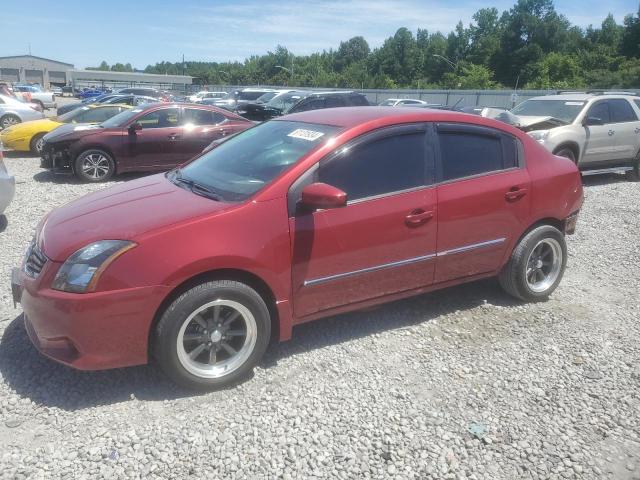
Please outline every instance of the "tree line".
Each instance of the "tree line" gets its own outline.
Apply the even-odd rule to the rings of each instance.
[[[372,50],[366,40],[360,36],[341,42],[338,48],[309,55],[296,55],[281,45],[264,55],[254,55],[241,62],[162,62],[147,66],[143,72],[150,73],[192,75],[196,84],[281,85],[308,87],[368,88],[418,88],[477,89],[510,88],[547,89],[584,88],[621,88],[640,87],[640,11],[626,16],[621,26],[610,13],[598,27],[590,26],[585,29],[571,24],[566,17],[556,11],[552,0],[519,0],[510,10],[501,13],[495,8],[483,8],[474,13],[472,23],[466,26],[461,22],[448,34],[419,29],[414,33],[406,28],[400,28],[379,47]],[[103,62],[99,69],[129,71],[131,64],[110,66]]]

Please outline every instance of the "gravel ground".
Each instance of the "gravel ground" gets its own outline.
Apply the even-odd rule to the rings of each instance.
[[[20,310],[12,308],[9,285],[10,267],[18,264],[36,223],[47,210],[103,186],[85,185],[38,170],[38,159],[10,157],[6,162],[17,178],[17,198],[7,212],[8,224],[0,234],[0,479],[69,478],[272,478],[559,479],[640,479],[640,297],[640,221],[639,186],[616,176],[586,179],[586,201],[576,234],[569,241],[569,268],[559,289],[548,302],[526,305],[511,300],[492,280],[446,290],[370,310],[331,318],[296,328],[291,342],[272,346],[252,378],[232,389],[201,395],[178,390],[150,366],[95,373],[76,372],[42,358],[27,341]]]

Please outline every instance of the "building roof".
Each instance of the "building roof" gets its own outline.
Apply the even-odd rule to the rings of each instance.
[[[160,83],[180,83],[191,84],[194,77],[184,75],[172,75],[132,72],[121,72],[98,70],[92,70],[72,69],[68,73],[72,79],[81,80],[95,80],[134,81],[146,81]]]
[[[7,59],[28,58],[47,61],[61,64],[66,65],[72,68],[74,67],[74,65],[69,63],[59,61],[43,57],[41,57],[30,55],[26,54],[28,55],[24,55],[4,56],[0,57],[0,60]]]

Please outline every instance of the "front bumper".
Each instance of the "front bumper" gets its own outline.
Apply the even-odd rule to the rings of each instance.
[[[44,285],[49,285],[60,264],[50,261],[37,279],[29,278],[21,269],[14,269],[11,282],[14,302],[21,303],[24,313],[25,328],[34,346],[44,355],[56,361],[80,370],[99,370],[145,364],[148,360],[148,338],[155,314],[161,303],[169,292],[169,288],[164,286],[152,286],[83,294],[76,294],[52,290]]]
[[[0,142],[5,146],[3,147],[7,150],[26,151],[30,150],[30,138],[26,137],[17,137],[12,135],[11,133],[7,134],[3,132],[4,133],[0,133]]]
[[[42,168],[63,171],[68,172],[72,171],[72,164],[68,148],[57,146],[45,142],[42,150],[40,167]]]

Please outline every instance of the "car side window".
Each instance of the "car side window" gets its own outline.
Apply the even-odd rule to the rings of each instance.
[[[624,122],[637,121],[638,119],[632,107],[628,101],[624,99],[610,99],[606,101],[609,105],[609,110],[612,123],[620,123]]]
[[[459,130],[455,128],[438,127],[438,142],[440,150],[441,164],[441,176],[443,181],[447,181],[513,168],[518,165],[517,140],[509,136],[491,132],[482,128],[463,128]]]
[[[601,119],[605,124],[611,122],[609,108],[607,101],[601,101],[594,104],[589,110],[587,117],[593,117]]]
[[[135,122],[141,124],[144,129],[157,128],[165,128],[178,126],[179,112],[177,108],[171,108],[167,109],[162,109],[151,112],[143,116]]]
[[[345,100],[346,99],[335,96],[331,96],[326,98],[325,103],[325,108],[330,108],[341,107],[345,106]]]
[[[202,125],[215,125],[225,120],[225,118],[221,113],[206,110],[198,109],[188,108],[184,110],[183,124]]]
[[[336,156],[321,164],[318,173],[318,181],[334,186],[346,192],[348,201],[361,199],[405,190],[426,185],[426,141],[424,131],[393,135],[373,140],[347,149]]]
[[[640,100],[636,100],[638,99],[634,100],[634,102],[639,109],[640,107]]]
[[[306,111],[325,108],[325,98],[314,98],[304,101],[289,113],[293,113],[293,111],[298,112]]]

